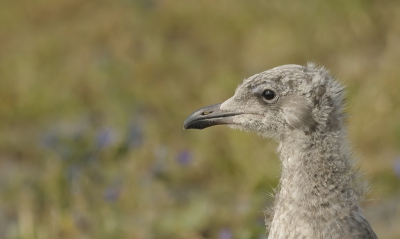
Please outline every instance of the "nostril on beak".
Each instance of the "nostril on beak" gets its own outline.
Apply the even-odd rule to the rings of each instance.
[[[212,111],[205,111],[200,114],[202,115],[208,115],[214,112]]]

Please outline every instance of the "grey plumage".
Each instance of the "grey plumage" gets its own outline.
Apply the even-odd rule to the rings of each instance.
[[[269,229],[269,238],[279,239],[302,238],[377,238],[366,219],[362,215],[359,205],[366,187],[360,178],[360,174],[354,167],[354,162],[348,142],[344,125],[345,116],[343,109],[344,88],[323,67],[317,67],[313,64],[309,64],[305,67],[297,65],[284,65],[255,75],[245,80],[237,89],[234,96],[221,104],[205,107],[196,111],[188,117],[184,124],[185,129],[193,128],[200,129],[215,125],[226,124],[232,128],[256,132],[264,137],[276,139],[279,143],[278,153],[282,164],[281,178],[275,197],[275,202],[270,214],[272,222],[266,224]],[[275,94],[274,99],[266,99],[263,93],[267,90],[272,90]]]

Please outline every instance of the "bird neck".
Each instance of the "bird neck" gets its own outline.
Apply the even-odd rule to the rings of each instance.
[[[280,158],[282,162],[282,172],[279,189],[275,198],[273,220],[271,224],[270,238],[324,238],[324,231],[320,228],[329,228],[326,234],[332,233],[333,228],[341,230],[346,227],[347,220],[354,212],[358,211],[358,203],[359,193],[355,192],[354,181],[356,174],[352,167],[350,157],[350,151],[347,147],[347,143],[344,130],[339,129],[328,132],[307,134],[301,131],[292,132],[282,139],[279,146]]]

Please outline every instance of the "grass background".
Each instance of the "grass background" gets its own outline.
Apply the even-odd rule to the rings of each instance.
[[[277,184],[280,164],[274,152],[277,144],[254,135],[229,130],[225,127],[214,127],[204,131],[182,131],[183,120],[197,108],[227,99],[244,78],[282,64],[305,64],[310,60],[326,66],[347,86],[347,111],[349,115],[349,136],[366,177],[372,182],[372,188],[363,205],[367,217],[381,239],[400,238],[400,25],[400,2],[386,0],[290,1],[286,0],[256,1],[92,0],[1,0],[0,8],[0,238],[108,238],[167,239],[192,238],[245,239],[266,237],[263,210],[273,201],[269,194]]]

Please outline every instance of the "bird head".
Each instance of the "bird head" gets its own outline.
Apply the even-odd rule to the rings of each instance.
[[[222,103],[204,107],[193,112],[184,122],[184,129],[202,129],[216,125],[227,125],[232,128],[256,132],[266,137],[279,139],[287,132],[295,130],[308,134],[320,130],[336,130],[340,125],[342,118],[343,87],[331,77],[328,71],[321,67],[316,67],[313,63],[306,66],[292,65],[280,66],[245,79],[237,88],[234,96]]]

